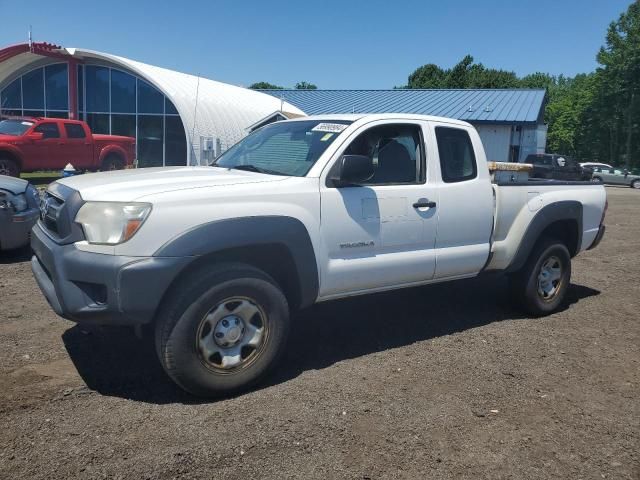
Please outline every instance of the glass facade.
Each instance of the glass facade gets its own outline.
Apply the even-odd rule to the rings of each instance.
[[[78,83],[78,118],[87,122],[94,133],[130,136],[136,138],[138,165],[142,167],[187,164],[187,144],[184,127],[175,107],[165,95],[143,79],[118,69],[100,65],[79,65],[77,73]],[[0,113],[4,115],[69,118],[69,100],[68,67],[66,63],[57,63],[29,71],[5,86],[0,92]]]

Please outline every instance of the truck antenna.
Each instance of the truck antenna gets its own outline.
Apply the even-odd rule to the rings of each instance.
[[[29,25],[28,34],[28,41],[29,49],[32,50],[32,27],[33,26]]]

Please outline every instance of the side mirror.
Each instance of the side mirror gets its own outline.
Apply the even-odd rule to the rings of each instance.
[[[334,169],[333,173],[330,178],[336,187],[356,185],[363,183],[372,178],[375,172],[373,161],[370,157],[362,155],[343,155],[340,159]]]
[[[44,135],[42,132],[32,132],[27,135],[27,138],[33,141],[38,141],[43,139]]]

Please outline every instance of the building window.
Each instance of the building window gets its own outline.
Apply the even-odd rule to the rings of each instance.
[[[50,110],[67,111],[69,107],[68,96],[68,77],[67,64],[55,64],[44,67],[45,76],[46,110]]]
[[[107,113],[110,111],[109,106],[110,102],[109,95],[109,69],[105,67],[93,66],[87,65],[85,68],[85,88],[86,112],[96,112]]]
[[[136,138],[136,115],[120,114],[113,114],[111,117],[111,134],[115,135],[119,135],[132,137]]]
[[[138,165],[142,167],[163,166],[163,154],[164,136],[163,117],[152,115],[139,115],[138,118]]]
[[[165,116],[165,165],[170,166],[186,165],[186,153],[187,145],[184,127],[182,122],[179,116],[175,115],[176,116]]]
[[[1,106],[3,113],[7,114],[5,110],[22,110],[22,91],[21,80],[22,79],[18,78],[11,83],[4,89],[0,93],[0,98]]]
[[[22,76],[23,98],[23,108],[31,110],[44,110],[44,69],[39,68]]]
[[[164,113],[164,96],[155,88],[145,81],[138,79],[138,113],[151,113],[160,114]]]
[[[111,112],[126,113],[136,113],[136,78],[126,73],[112,69],[111,72]]]
[[[86,121],[90,128],[92,133],[101,134],[110,134],[110,115],[106,114],[86,113]]]

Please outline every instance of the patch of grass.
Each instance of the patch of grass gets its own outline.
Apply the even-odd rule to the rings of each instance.
[[[39,171],[41,172],[22,173],[20,177],[28,181],[36,187],[43,188],[49,184],[63,177],[60,172],[50,171]]]

